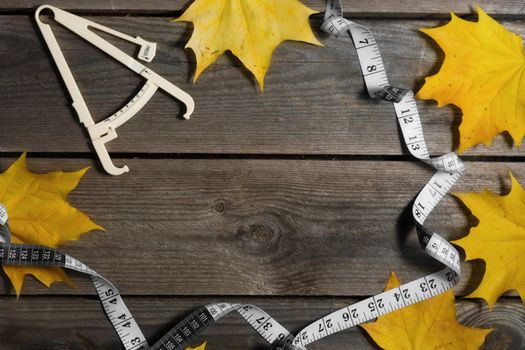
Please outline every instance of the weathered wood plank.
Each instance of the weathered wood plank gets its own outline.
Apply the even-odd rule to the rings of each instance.
[[[381,290],[390,270],[394,270],[407,281],[438,270],[439,266],[419,248],[410,216],[409,203],[433,172],[416,162],[276,160],[134,159],[118,160],[116,164],[129,164],[131,172],[116,179],[91,169],[71,197],[72,203],[91,215],[95,221],[107,229],[108,233],[94,233],[64,246],[63,250],[81,260],[113,281],[124,294],[151,295],[311,295],[357,296],[374,294]],[[525,178],[525,163],[474,163],[468,162],[469,170],[455,191],[480,191],[486,187],[503,193],[508,185],[508,169],[523,182]],[[427,224],[451,240],[463,236],[469,223],[473,222],[453,197],[447,196],[431,216]],[[93,293],[93,287],[88,279],[73,275],[78,289],[57,285],[48,290],[29,278],[24,293],[29,294],[66,294]],[[30,159],[30,168],[36,171],[71,170],[92,164],[88,159]],[[464,275],[457,295],[462,295],[476,286],[483,271],[482,263],[470,263],[463,266]],[[1,158],[0,166],[3,170],[13,160]],[[12,293],[7,282],[0,289],[1,293]]]
[[[460,13],[471,13],[477,4],[490,13],[506,16],[525,15],[525,6],[522,1],[517,0],[505,1],[501,0],[497,1],[482,0],[474,1],[459,1],[449,0],[439,1],[425,0],[421,1],[413,0],[398,2],[374,0],[369,1],[341,0],[346,13],[363,15],[384,16],[395,16],[440,15],[447,14],[452,11]],[[65,9],[71,9],[85,11],[112,12],[121,13],[131,12],[137,13],[161,13],[182,11],[191,2],[187,0],[157,0],[151,1],[129,0],[124,1],[100,0],[87,1],[77,0],[50,0],[45,2]],[[5,0],[0,3],[0,10],[9,11],[31,10],[40,5],[28,0]],[[303,3],[318,11],[324,11],[326,4],[325,0],[304,0]]]
[[[119,347],[118,340],[103,313],[97,300],[89,298],[63,296],[59,298],[47,297],[23,297],[17,301],[13,298],[6,297],[0,298],[0,313],[10,316],[0,318],[0,344],[3,349],[14,349],[33,350],[45,348],[50,350],[115,349]],[[495,329],[488,337],[484,348],[494,350],[509,350],[522,349],[525,342],[523,330],[525,326],[525,309],[517,299],[501,299],[490,312],[484,304],[468,301],[457,302],[458,318],[464,325]],[[150,297],[146,298],[134,297],[125,297],[127,304],[134,314],[151,344],[179,320],[199,306],[218,301],[210,298]],[[339,298],[226,298],[230,301],[256,304],[262,307],[292,332],[296,332],[309,323],[336,309],[356,301],[352,299]],[[238,316],[232,314],[204,332],[201,339],[207,339],[209,349],[252,350],[269,349],[268,344],[261,338]],[[353,328],[312,344],[309,348],[318,350],[353,349],[360,350],[376,348],[360,329]]]
[[[167,18],[137,17],[128,18],[96,17],[97,21],[128,33],[137,33],[160,44],[158,59],[151,67],[193,95],[198,106],[191,121],[181,121],[178,103],[159,92],[138,116],[119,130],[120,138],[107,146],[112,152],[193,153],[365,154],[396,155],[407,153],[400,143],[396,121],[390,105],[370,100],[365,94],[355,52],[349,45],[319,34],[327,48],[292,42],[282,45],[276,52],[267,80],[264,94],[257,92],[252,80],[234,59],[223,57],[206,71],[195,86],[189,81],[194,68],[192,55],[182,48],[190,32],[189,26],[169,23]],[[85,133],[68,101],[68,96],[28,16],[0,16],[0,51],[5,53],[0,64],[1,83],[0,88],[0,119],[1,151],[90,152]],[[58,39],[62,44],[88,104],[97,120],[112,113],[130,98],[140,84],[138,77],[73,35],[57,29]],[[417,28],[437,25],[437,21],[418,21],[364,20],[361,22],[373,28],[384,52],[392,83],[403,86],[416,87],[441,59],[429,41],[417,32]],[[430,151],[436,154],[450,152],[457,143],[458,111],[448,107],[438,109],[434,102],[419,102]],[[509,146],[508,137],[498,137],[491,148],[481,147],[467,151],[467,155],[523,155],[523,151]],[[513,31],[525,35],[525,21],[504,22]]]

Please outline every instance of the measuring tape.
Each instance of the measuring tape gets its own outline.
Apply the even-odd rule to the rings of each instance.
[[[428,254],[446,266],[444,269],[340,309],[308,325],[295,336],[263,310],[254,305],[225,303],[210,304],[199,308],[174,327],[153,345],[149,345],[118,291],[110,281],[80,261],[68,255],[43,246],[11,244],[7,210],[0,204],[0,263],[21,266],[55,266],[76,271],[90,276],[106,314],[126,350],[183,350],[203,330],[230,313],[235,311],[242,317],[270,344],[273,350],[305,350],[307,345],[330,335],[369,321],[381,316],[435,296],[452,288],[458,283],[460,276],[460,261],[458,252],[446,239],[424,226],[425,221],[435,207],[462,175],[465,167],[455,152],[431,159],[427,148],[413,91],[389,85],[388,79],[379,49],[372,33],[365,27],[345,19],[339,0],[328,0],[322,29],[344,41],[352,41],[356,49],[367,89],[371,98],[378,98],[392,102],[407,148],[414,157],[434,168],[436,172],[416,197],[412,210],[419,242]]]
[[[0,260],[3,264],[20,266],[59,267],[76,271],[89,276],[92,280],[104,310],[126,350],[164,350],[183,349],[203,329],[209,326],[232,311],[236,311],[243,317],[267,340],[271,343],[278,341],[292,342],[293,338],[288,331],[264,311],[253,305],[223,303],[207,305],[197,310],[172,329],[153,346],[149,346],[140,328],[125,304],[117,289],[110,281],[85,264],[69,255],[44,246],[10,243],[11,235],[9,228],[8,215],[4,206],[0,204]]]

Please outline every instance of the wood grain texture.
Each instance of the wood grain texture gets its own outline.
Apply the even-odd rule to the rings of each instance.
[[[50,350],[93,350],[113,350],[119,347],[118,340],[105,317],[97,300],[84,297],[23,297],[18,301],[11,297],[2,297],[0,301],[0,312],[4,315],[11,315],[9,319],[4,317],[0,318],[0,346],[4,349],[35,350],[44,348]],[[523,330],[525,323],[525,310],[519,301],[512,299],[502,299],[490,312],[484,304],[471,301],[457,302],[458,318],[464,325],[482,328],[494,328],[493,332],[488,336],[483,349],[498,350],[514,350],[523,349],[525,345],[525,337]],[[170,297],[163,298],[153,297],[127,297],[125,300],[151,343],[158,339],[172,326],[199,306],[216,301],[216,299],[197,297],[190,298]],[[292,332],[297,332],[309,323],[339,308],[356,301],[355,299],[326,297],[324,298],[229,298],[219,300],[255,304],[263,308]],[[208,341],[208,349],[249,350],[259,350],[268,349],[268,344],[253,331],[238,315],[231,314],[212,327],[204,331],[199,341],[204,339]],[[344,349],[367,350],[379,349],[358,328],[353,328],[314,343],[307,348],[313,350],[337,350]]]
[[[339,42],[316,30],[325,48],[290,41],[280,46],[274,54],[264,94],[258,92],[253,79],[231,55],[222,56],[193,86],[191,80],[195,64],[193,54],[183,49],[191,33],[191,25],[167,22],[182,12],[189,0],[114,0],[51,0],[46,2],[87,16],[112,28],[159,43],[159,52],[151,68],[193,95],[198,109],[190,121],[182,121],[179,104],[161,92],[131,121],[119,130],[119,140],[110,143],[108,149],[124,158],[115,158],[117,165],[128,164],[132,172],[117,178],[104,175],[71,106],[68,95],[30,15],[39,4],[26,0],[2,0],[0,4],[0,150],[0,171],[5,170],[20,151],[41,152],[38,159],[29,154],[30,168],[38,172],[77,169],[94,164],[69,200],[107,229],[64,245],[62,249],[109,278],[120,290],[145,333],[152,342],[195,308],[214,301],[251,302],[264,308],[293,332],[331,311],[381,291],[391,269],[406,282],[441,268],[418,247],[410,213],[410,202],[432,174],[431,170],[411,159],[401,143],[392,107],[366,97],[355,51],[349,43]],[[120,345],[103,312],[89,279],[70,272],[76,288],[58,284],[48,289],[28,277],[20,300],[16,300],[6,278],[0,286],[0,349],[10,350],[49,350],[117,349]],[[392,84],[419,89],[425,76],[437,72],[444,54],[417,29],[445,24],[449,11],[471,15],[477,3],[512,31],[525,36],[525,5],[523,1],[418,1],[342,0],[347,14],[372,29],[379,42]],[[96,121],[114,112],[138,91],[142,80],[75,36],[54,25],[60,43]],[[525,185],[524,151],[512,147],[507,136],[498,136],[491,148],[476,147],[465,154],[485,162],[467,161],[468,171],[454,191],[479,191],[485,188],[505,194],[509,187],[509,169]],[[525,308],[512,292],[489,311],[483,302],[458,301],[458,319],[466,325],[495,328],[483,348],[493,350],[525,349]],[[437,108],[434,102],[419,102],[425,135],[432,154],[447,153],[457,147],[460,112],[452,107]],[[231,315],[202,335],[209,340],[209,350],[268,350],[268,346],[239,317]],[[428,225],[449,239],[460,238],[476,220],[449,194],[428,219]],[[353,329],[311,345],[310,350],[377,349],[359,329]],[[463,278],[456,295],[463,296],[477,286],[485,269],[482,262],[463,263]],[[303,0],[308,6],[323,12],[325,0]],[[312,28],[319,28],[322,14],[311,18]],[[131,54],[136,48],[125,43],[115,42]]]
[[[107,229],[107,233],[91,233],[79,241],[64,245],[62,249],[107,277],[126,295],[242,295],[355,296],[375,294],[381,290],[390,270],[396,271],[405,282],[441,268],[419,248],[413,227],[409,203],[433,173],[416,162],[398,162],[289,160],[119,159],[116,164],[129,164],[131,172],[117,179],[91,169],[71,196],[71,202]],[[509,169],[524,183],[525,163],[467,163],[469,170],[454,191],[480,191],[485,187],[502,194],[509,189]],[[427,221],[429,226],[449,239],[460,238],[474,221],[451,195],[446,197]],[[89,279],[71,274],[78,286],[75,290],[60,284],[48,289],[28,278],[23,294],[63,294],[94,293]],[[40,172],[57,169],[72,170],[91,165],[88,159],[33,159],[29,158],[30,168]],[[463,279],[456,293],[463,295],[478,284],[484,268],[480,262],[463,264]],[[3,158],[0,164],[3,170],[13,160]],[[1,293],[13,293],[6,280]]]
[[[190,121],[181,120],[178,102],[159,92],[138,115],[119,130],[119,139],[108,144],[109,151],[131,153],[199,153],[266,154],[393,155],[408,154],[400,142],[393,108],[385,102],[371,101],[365,94],[355,50],[350,45],[317,33],[326,46],[322,48],[302,43],[288,42],[277,49],[268,75],[264,94],[257,92],[254,81],[239,64],[228,56],[224,56],[204,73],[195,86],[190,81],[194,67],[192,54],[182,49],[190,33],[190,25],[168,23],[168,17],[94,17],[96,21],[127,33],[137,33],[160,44],[157,61],[149,66],[193,95],[197,110]],[[0,52],[4,52],[0,67],[2,82],[0,89],[0,151],[91,152],[86,135],[68,101],[69,97],[29,16],[0,16]],[[131,98],[141,84],[140,78],[74,35],[57,28],[57,35],[96,121],[111,114]],[[442,21],[426,21],[362,20],[376,35],[384,55],[391,83],[418,89],[424,76],[436,71],[443,55],[417,29],[438,25]],[[460,112],[452,107],[437,108],[435,102],[419,102],[426,139],[433,154],[447,153],[457,147]],[[523,151],[510,145],[509,136],[497,136],[492,148],[478,147],[468,151],[465,155],[524,155]],[[503,22],[512,31],[525,35],[524,21]],[[318,18],[312,23],[317,28],[320,23]],[[133,47],[123,45],[132,53]]]
[[[460,1],[452,0],[437,1],[427,0],[419,1],[415,0],[401,1],[403,2],[374,0],[369,1],[363,0],[341,0],[345,13],[354,14],[380,16],[393,16],[440,15],[447,14],[452,11],[460,13],[471,13],[477,4],[490,13],[507,16],[525,15],[525,4],[519,0],[500,0],[496,1],[482,0],[475,1],[465,0]],[[160,14],[168,12],[179,12],[186,8],[191,1],[187,0],[154,0],[150,1],[132,0],[121,1],[103,0],[84,1],[80,0],[47,0],[46,3],[65,9],[72,9],[80,11],[122,13],[130,12],[137,13],[147,13]],[[28,0],[3,0],[0,4],[0,10],[12,12],[12,11],[31,10],[35,9],[39,4]],[[302,0],[304,4],[318,11],[324,11],[326,4],[325,0]]]

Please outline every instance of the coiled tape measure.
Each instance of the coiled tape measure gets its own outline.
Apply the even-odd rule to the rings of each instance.
[[[4,264],[23,266],[55,266],[77,271],[89,276],[92,280],[106,314],[118,335],[125,350],[182,350],[204,329],[210,326],[229,313],[234,311],[241,315],[275,350],[304,350],[308,344],[340,331],[350,328],[407,306],[435,296],[452,288],[458,283],[460,276],[460,261],[458,252],[447,240],[424,226],[425,221],[435,207],[462,175],[464,168],[463,164],[456,154],[452,153],[436,158],[430,158],[425,142],[420,119],[413,92],[409,90],[390,86],[375,37],[367,28],[343,18],[343,12],[339,0],[328,0],[323,30],[334,35],[341,40],[352,41],[357,51],[367,90],[371,98],[379,98],[393,103],[396,115],[407,147],[413,156],[434,168],[436,172],[416,197],[412,208],[419,241],[423,249],[432,257],[445,265],[444,269],[338,310],[312,323],[295,336],[263,310],[253,305],[222,303],[206,305],[195,311],[174,327],[153,345],[149,345],[137,323],[128,309],[118,291],[110,281],[80,261],[66,254],[43,246],[11,244],[7,210],[0,206],[0,261]]]

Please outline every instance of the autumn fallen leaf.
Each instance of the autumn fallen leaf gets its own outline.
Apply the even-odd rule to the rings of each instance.
[[[450,103],[459,107],[463,114],[460,129],[460,140],[459,149],[460,153],[480,143],[490,145],[495,135],[507,131],[518,147],[525,133],[525,58],[522,40],[519,35],[511,33],[478,7],[479,22],[466,21],[454,15],[449,23],[441,27],[421,30],[438,43],[445,53],[445,59],[439,72],[425,79],[425,83],[416,96],[422,99],[436,99],[439,106]]]
[[[0,203],[4,204],[9,214],[9,222],[13,243],[45,245],[54,248],[65,241],[78,239],[81,234],[94,230],[104,230],[100,226],[94,223],[83,213],[70,205],[67,201],[67,196],[76,186],[88,168],[75,172],[67,172],[57,171],[45,174],[35,174],[28,170],[26,162],[26,155],[25,153],[0,176]],[[25,275],[31,274],[48,287],[54,282],[61,281],[68,281],[66,274],[59,268],[20,267],[3,265],[3,269],[10,279],[18,297],[21,292]]]
[[[188,347],[184,350],[205,350],[207,343],[205,342],[203,343],[197,347],[195,348]]]
[[[375,322],[365,324],[361,326],[380,347],[386,350],[476,350],[485,342],[485,338],[492,330],[465,327],[457,322],[456,317],[454,291],[450,290],[430,299],[417,303],[380,317]],[[398,287],[401,283],[395,274],[391,272],[385,291]]]
[[[195,0],[182,16],[172,21],[193,22],[194,31],[185,48],[191,48],[196,55],[197,65],[194,80],[195,82],[203,71],[228,49],[237,56],[247,69],[253,73],[262,90],[264,86],[264,77],[270,65],[273,52],[278,45],[287,40],[302,41],[317,45],[322,45],[315,37],[309,24],[308,17],[316,12],[308,8],[298,0]]]
[[[517,290],[525,304],[525,190],[511,173],[512,187],[510,193],[505,196],[499,196],[487,190],[480,193],[458,193],[454,195],[461,200],[478,220],[479,224],[471,229],[468,236],[453,242],[464,249],[466,254],[466,260],[483,259],[486,264],[484,276],[479,286],[467,297],[474,298],[483,298],[491,307],[502,294],[510,290]]]

